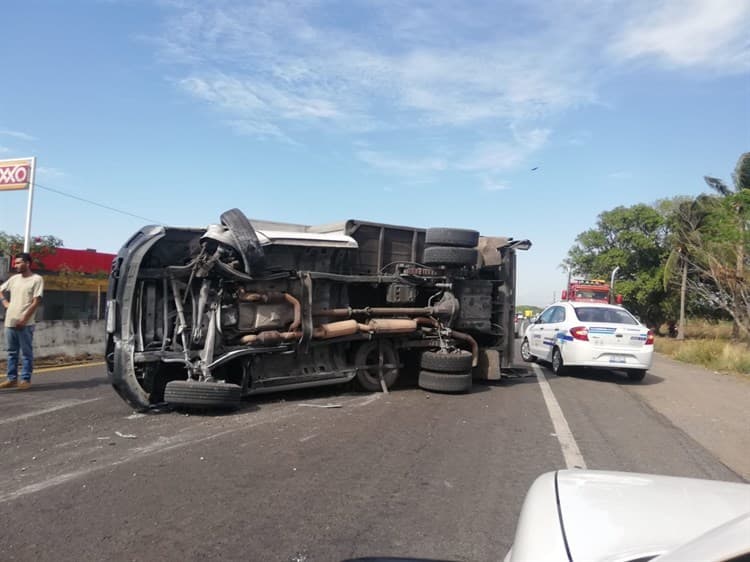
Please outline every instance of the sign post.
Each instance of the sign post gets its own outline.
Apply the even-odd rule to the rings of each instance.
[[[6,160],[0,160],[0,191],[25,190],[29,190],[24,238],[24,252],[28,252],[30,248],[30,241],[31,221],[33,201],[34,179],[36,157]]]

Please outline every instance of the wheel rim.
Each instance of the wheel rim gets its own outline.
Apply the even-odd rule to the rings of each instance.
[[[524,340],[522,343],[521,348],[521,354],[522,358],[527,362],[530,357],[530,351],[529,344],[528,340]]]
[[[390,347],[383,344],[371,348],[365,357],[364,363],[366,367],[360,369],[360,372],[366,380],[373,384],[380,385],[380,373],[382,372],[383,378],[388,385],[390,377],[398,370],[393,367],[386,365],[395,363],[394,355]]]
[[[553,353],[552,361],[553,371],[558,372],[560,369],[562,361],[559,350],[555,349]]]

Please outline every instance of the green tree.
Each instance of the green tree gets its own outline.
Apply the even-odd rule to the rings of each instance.
[[[667,303],[667,296],[663,282],[663,272],[664,264],[669,253],[667,220],[657,208],[644,204],[639,204],[629,207],[622,206],[599,214],[596,227],[579,234],[564,263],[574,275],[582,275],[607,279],[615,267],[620,267],[615,291],[623,296],[625,306],[639,317],[649,326],[658,327],[666,317],[671,304]]]
[[[691,254],[696,244],[700,242],[701,233],[705,226],[709,216],[717,202],[715,197],[703,195],[696,198],[691,198],[683,196],[660,202],[660,207],[666,219],[669,233],[667,239],[670,248],[670,252],[665,264],[663,280],[664,290],[669,292],[669,288],[676,285],[680,286],[678,339],[684,339],[685,329],[685,314],[688,303],[688,280],[690,275],[693,280],[696,276],[696,269],[691,262]],[[693,297],[693,309],[697,308],[701,303],[697,303]]]
[[[30,248],[30,252],[34,261],[37,266],[43,266],[43,261],[44,257],[54,253],[57,248],[63,246],[63,241],[55,236],[49,235],[45,235],[32,238]],[[23,251],[24,239],[22,235],[9,234],[0,230],[0,256],[13,256]]]
[[[747,296],[748,284],[748,223],[750,211],[750,152],[740,155],[733,174],[733,190],[720,178],[704,176],[704,180],[722,199],[721,204],[710,216],[709,226],[702,244],[696,246],[695,251],[702,280],[716,286],[717,292],[714,302],[733,317],[733,338],[738,338],[741,329],[747,335],[750,331],[750,313],[748,309],[749,300]]]

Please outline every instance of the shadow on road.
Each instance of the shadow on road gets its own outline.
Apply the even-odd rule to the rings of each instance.
[[[570,372],[567,377],[586,379],[612,383],[625,386],[646,386],[663,383],[664,378],[648,372],[642,381],[631,381],[623,371],[611,371],[600,369],[585,369]]]

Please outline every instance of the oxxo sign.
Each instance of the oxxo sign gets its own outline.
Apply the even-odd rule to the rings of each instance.
[[[27,190],[29,186],[31,175],[32,159],[23,159],[21,160],[0,160],[0,191],[21,190]]]

